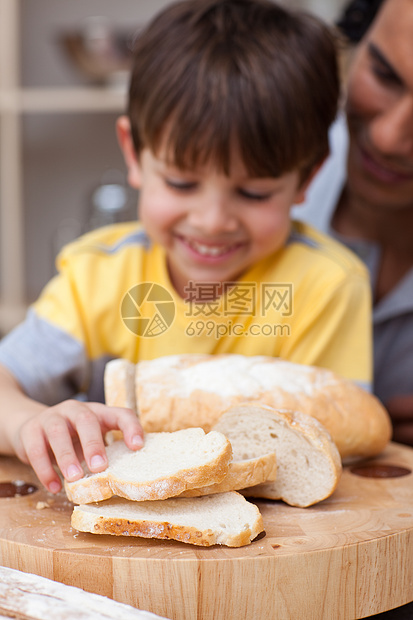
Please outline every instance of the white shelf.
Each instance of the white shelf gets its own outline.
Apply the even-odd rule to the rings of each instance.
[[[27,307],[25,288],[25,250],[24,227],[22,151],[21,127],[22,115],[30,113],[43,114],[57,113],[122,112],[126,104],[126,90],[94,87],[54,88],[22,88],[20,84],[20,0],[0,0],[0,334],[8,331],[21,320]]]
[[[126,101],[126,91],[97,87],[80,87],[78,88],[45,88],[3,89],[0,93],[0,113],[12,113],[16,114],[29,113],[61,113],[68,112],[72,113],[97,112],[118,112],[125,109]]]
[[[24,305],[24,240],[22,215],[21,172],[20,121],[18,113],[12,109],[0,109],[0,287],[0,331],[8,330],[13,322],[15,315],[18,322],[19,309]],[[17,89],[19,84],[20,70],[18,26],[19,22],[19,0],[0,0],[0,93]]]

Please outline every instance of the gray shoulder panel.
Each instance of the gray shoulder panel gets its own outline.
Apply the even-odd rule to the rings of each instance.
[[[78,392],[83,390],[89,383],[90,366],[82,343],[38,316],[33,310],[29,310],[25,321],[8,334],[0,343],[0,363],[6,367],[14,376],[28,396],[43,403],[50,405],[75,396]]]

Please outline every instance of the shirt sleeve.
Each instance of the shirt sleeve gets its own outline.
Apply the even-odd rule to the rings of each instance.
[[[0,363],[8,369],[16,379],[25,393],[31,398],[47,405],[52,405],[79,394],[88,383],[89,364],[82,343],[67,332],[37,314],[34,309],[30,309],[24,322],[9,333],[0,343]]]

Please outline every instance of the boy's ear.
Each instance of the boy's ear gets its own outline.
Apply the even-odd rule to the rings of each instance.
[[[116,129],[118,141],[121,149],[128,172],[128,181],[132,188],[139,189],[141,184],[141,169],[139,160],[134,147],[131,132],[130,122],[127,116],[124,115],[119,117],[116,123]]]
[[[299,204],[304,202],[305,200],[307,190],[312,181],[324,163],[325,159],[314,166],[306,178],[301,184],[297,191],[296,198],[294,204]]]

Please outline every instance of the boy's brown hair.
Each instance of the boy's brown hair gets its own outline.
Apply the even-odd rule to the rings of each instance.
[[[164,9],[137,38],[134,53],[134,61],[129,94],[129,112],[133,142],[138,155],[147,146],[156,154],[162,145],[174,165],[191,169],[210,161],[216,162],[216,168],[229,174],[231,152],[234,146],[240,149],[241,157],[250,176],[275,177],[298,168],[304,176],[328,154],[328,129],[336,115],[339,87],[335,42],[332,32],[316,18],[301,12],[290,11],[268,0],[183,0]]]

